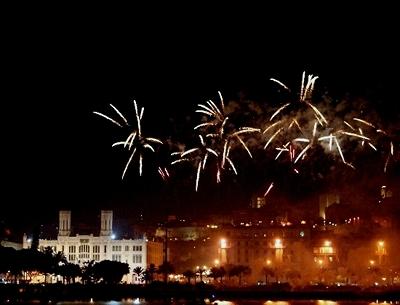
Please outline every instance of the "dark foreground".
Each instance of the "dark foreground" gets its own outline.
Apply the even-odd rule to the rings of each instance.
[[[286,300],[355,300],[374,301],[378,300],[395,301],[400,301],[400,286],[381,288],[370,288],[362,289],[358,287],[309,287],[298,289],[292,289],[286,286],[259,286],[239,288],[224,288],[205,285],[186,285],[154,283],[145,287],[136,285],[83,285],[79,284],[69,285],[54,284],[46,285],[0,285],[0,304],[14,304],[28,302],[36,299],[39,303],[56,303],[59,301],[68,301],[79,300],[83,301],[96,300],[118,300],[130,298],[143,298],[147,300],[167,300],[176,299],[192,301],[207,299],[214,300],[218,299],[231,300],[245,299]]]

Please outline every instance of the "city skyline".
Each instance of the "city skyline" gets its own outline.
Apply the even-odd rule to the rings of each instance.
[[[149,206],[165,213],[183,206],[200,206],[209,198],[211,205],[236,199],[236,205],[250,200],[249,195],[268,186],[269,181],[261,182],[266,186],[251,190],[253,181],[245,178],[254,174],[254,164],[250,164],[248,171],[239,172],[238,178],[228,178],[221,186],[201,184],[199,192],[195,194],[193,177],[181,176],[179,184],[165,183],[157,175],[156,171],[145,171],[144,177],[139,178],[135,166],[130,169],[126,180],[121,181],[121,175],[127,158],[126,154],[111,149],[111,143],[118,137],[113,126],[93,115],[93,111],[106,112],[110,103],[133,115],[132,98],[145,108],[144,125],[148,133],[167,141],[169,136],[194,128],[201,118],[195,114],[196,105],[209,99],[218,100],[218,90],[226,100],[250,100],[263,105],[270,98],[274,87],[268,79],[273,78],[281,80],[298,90],[302,71],[319,76],[316,85],[319,96],[326,91],[335,99],[341,99],[348,93],[351,98],[365,97],[384,119],[395,122],[399,115],[395,86],[398,80],[392,74],[398,64],[392,42],[373,34],[364,34],[355,41],[350,34],[343,36],[343,40],[333,39],[324,43],[324,39],[316,40],[304,50],[288,51],[296,42],[271,39],[266,47],[259,38],[257,45],[243,38],[239,47],[232,38],[209,40],[195,36],[186,41],[180,32],[168,43],[161,32],[151,44],[144,38],[137,38],[134,49],[123,49],[125,44],[99,34],[92,36],[93,41],[85,41],[84,35],[73,29],[74,37],[60,36],[48,41],[50,33],[45,33],[32,43],[36,48],[24,56],[15,52],[24,45],[20,42],[9,48],[10,64],[6,65],[6,71],[10,76],[7,81],[7,101],[5,109],[6,140],[8,144],[5,162],[6,197],[8,201],[2,217],[7,222],[19,227],[17,221],[21,218],[24,228],[29,221],[40,222],[61,209],[91,211],[115,206],[130,212]],[[27,32],[26,39],[30,41],[33,36]],[[273,192],[280,189],[276,183]],[[64,41],[69,47],[63,48]]]

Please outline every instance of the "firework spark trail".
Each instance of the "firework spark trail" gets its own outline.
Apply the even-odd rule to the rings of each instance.
[[[264,147],[265,150],[272,141],[283,129],[284,128],[279,128],[281,129],[277,129],[279,130],[275,132],[267,142]]]
[[[309,143],[301,152],[297,157],[294,162],[294,164],[296,164],[298,160],[302,157],[311,146]]]
[[[99,112],[95,111],[93,111],[93,113],[106,119],[110,121],[116,125],[122,128],[123,126],[119,123],[113,119]]]
[[[133,158],[137,152],[139,156],[138,164],[139,162],[139,175],[142,176],[143,170],[143,154],[146,149],[151,150],[154,154],[155,150],[154,148],[150,143],[164,144],[161,140],[151,137],[143,137],[142,134],[141,121],[143,117],[144,111],[144,106],[139,110],[136,101],[133,101],[134,105],[137,129],[133,130],[124,141],[119,141],[112,144],[112,147],[123,145],[130,152],[134,146],[134,148],[126,164],[122,176],[122,180],[125,177],[127,170],[133,159]],[[126,118],[114,105],[110,104],[112,108],[123,121],[126,127],[130,126],[128,121]],[[124,127],[119,123],[115,120],[110,117],[99,112],[93,111],[93,113],[102,117],[110,121],[119,127]]]
[[[354,121],[357,121],[361,123],[371,127],[375,129],[376,127],[371,123],[362,119],[357,118],[353,118]]]
[[[264,134],[277,125],[281,123],[282,123],[282,121],[278,121],[274,123],[267,127],[263,132],[263,134]]]
[[[198,152],[200,153],[201,164],[200,171],[196,176],[196,180],[200,179],[201,171],[205,169],[209,157],[208,153],[213,154],[217,160],[217,182],[220,182],[221,178],[221,169],[225,169],[226,162],[228,163],[230,168],[237,174],[236,168],[232,160],[229,156],[230,151],[234,143],[238,142],[246,151],[252,159],[252,155],[250,150],[241,136],[252,133],[259,133],[261,129],[250,127],[242,127],[237,130],[228,130],[227,124],[229,117],[225,112],[224,100],[220,91],[218,93],[220,100],[220,108],[211,100],[210,100],[203,104],[198,104],[198,109],[194,112],[205,114],[208,118],[206,122],[201,123],[194,127],[194,130],[205,131],[204,140],[202,135],[200,134],[200,138],[202,149],[198,151],[194,148],[181,154],[181,158],[193,152]],[[210,139],[210,144],[214,147],[219,147],[219,149],[214,149],[205,144],[205,139]],[[198,189],[199,181],[196,181],[196,190]],[[229,127],[230,129],[232,124],[231,123]],[[198,164],[196,165],[198,169]]]
[[[355,137],[370,141],[371,139],[368,137],[361,135],[349,132],[341,131],[342,130],[338,131],[339,133],[344,134]]]
[[[268,188],[264,194],[264,197],[266,197],[271,190],[273,188],[274,184],[272,181]]]
[[[202,135],[198,135],[201,146],[199,147],[192,148],[182,152],[174,152],[170,154],[173,156],[179,156],[179,159],[171,162],[171,166],[172,165],[186,161],[190,161],[195,160],[196,175],[195,188],[196,193],[198,191],[201,174],[201,171],[204,171],[206,167],[209,162],[208,162],[210,155],[214,156],[217,161],[217,171],[216,175],[218,184],[220,182],[220,178],[219,159],[221,156],[216,150],[208,146],[205,140]],[[229,154],[229,149],[225,157],[228,158]],[[233,163],[230,163],[233,168],[234,167]]]
[[[343,121],[345,125],[346,125],[352,129],[354,132],[355,130],[355,128],[350,124],[346,121]]]
[[[271,122],[276,115],[277,115],[283,110],[291,104],[289,103],[286,104],[282,106],[283,107],[277,108],[279,109],[275,111],[270,118],[270,120]]]
[[[284,84],[280,81],[274,78],[270,78],[271,81],[275,82],[287,90],[290,91],[290,89]]]

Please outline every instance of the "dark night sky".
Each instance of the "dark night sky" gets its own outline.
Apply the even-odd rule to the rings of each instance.
[[[132,168],[126,181],[119,181],[127,155],[112,151],[110,145],[115,136],[113,126],[91,114],[93,110],[110,113],[107,104],[112,103],[127,112],[132,98],[145,108],[144,123],[147,130],[164,139],[172,120],[184,123],[186,116],[193,114],[196,104],[215,97],[217,90],[221,90],[227,98],[236,98],[241,91],[255,98],[262,97],[269,85],[268,78],[275,77],[297,86],[303,70],[321,76],[316,85],[329,88],[330,92],[340,95],[348,91],[356,95],[365,95],[388,104],[388,114],[398,113],[399,55],[395,34],[396,24],[389,18],[378,19],[365,15],[336,16],[333,22],[330,15],[311,22],[316,28],[308,30],[308,23],[299,21],[285,27],[280,23],[266,24],[260,16],[253,20],[250,15],[236,23],[236,16],[226,15],[227,20],[219,20],[223,25],[201,17],[194,20],[188,14],[183,19],[156,15],[138,20],[137,10],[131,17],[133,21],[126,16],[115,22],[106,15],[67,14],[25,19],[21,16],[9,22],[3,39],[2,72],[3,76],[2,129],[2,218],[14,228],[29,228],[31,223],[55,219],[57,209],[70,207],[75,212],[97,213],[100,208],[117,208],[126,215],[146,205],[168,212],[168,199],[179,201],[178,205],[193,205],[205,199],[205,195],[192,196],[188,190],[161,198],[167,187],[151,174],[137,180],[136,167]],[[224,191],[214,191],[217,197],[223,198]]]

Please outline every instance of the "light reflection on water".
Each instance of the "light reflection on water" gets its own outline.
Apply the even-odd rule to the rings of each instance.
[[[198,303],[198,305],[206,304],[211,305],[396,305],[400,305],[400,301],[392,301],[376,300],[375,302],[359,301],[343,301],[321,300],[302,300],[280,301],[275,301],[269,300],[265,301],[261,300],[233,300],[235,301],[220,300],[210,301],[206,298],[203,303]],[[187,304],[194,305],[197,304],[189,301],[172,299],[169,301],[155,300],[147,301],[144,299],[135,298],[133,299],[125,299],[121,301],[86,301],[88,302],[76,301],[71,302],[69,301],[56,303],[56,305],[165,305],[185,305]]]

